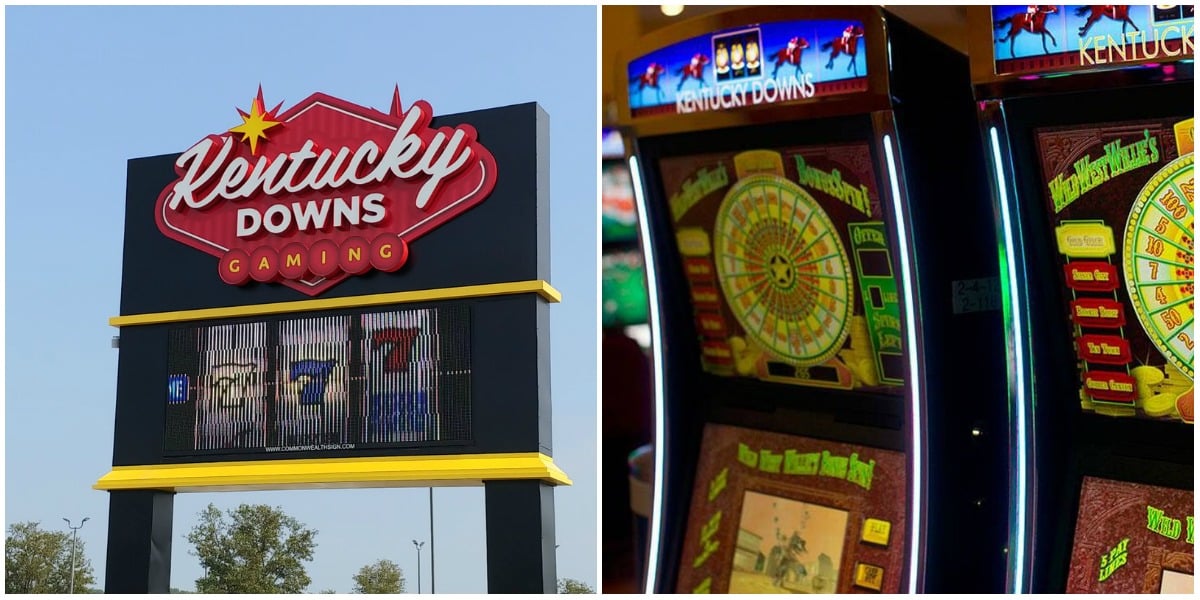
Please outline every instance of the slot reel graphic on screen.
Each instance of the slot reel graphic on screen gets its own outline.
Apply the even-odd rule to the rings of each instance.
[[[471,436],[470,403],[470,313],[466,306],[447,307],[180,328],[170,331],[166,451],[172,454],[322,451],[468,441]]]

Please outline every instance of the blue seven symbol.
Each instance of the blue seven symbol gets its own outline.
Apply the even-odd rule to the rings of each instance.
[[[300,405],[318,405],[322,403],[328,378],[337,362],[336,360],[318,360],[307,359],[290,363],[290,380],[294,382],[304,379],[300,394]]]

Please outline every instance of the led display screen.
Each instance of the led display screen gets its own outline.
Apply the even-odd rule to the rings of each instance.
[[[640,57],[627,64],[629,106],[633,117],[659,114],[680,114],[737,109],[752,106],[800,101],[819,96],[865,91],[867,87],[867,52],[864,26],[859,20],[831,20],[787,21],[760,23],[725,29],[683,40]]]
[[[1193,523],[1194,493],[1190,491],[1090,477],[1084,477],[1067,584],[1067,593],[1193,593],[1194,561]]]
[[[636,250],[605,253],[602,259],[602,326],[609,327],[636,325],[648,322],[648,299],[644,261],[640,252]]]
[[[1194,10],[1193,5],[994,5],[993,10],[995,72],[999,74],[1038,72],[1085,68],[1105,68],[1118,63],[1149,60],[1167,60],[1193,54]]]
[[[1041,166],[1043,205],[1051,218],[1066,303],[1063,309],[1069,314],[1080,383],[1078,400],[1084,410],[1112,416],[1193,422],[1194,226],[1193,119],[1179,118],[1042,129],[1035,132]]]
[[[691,297],[703,368],[713,374],[843,390],[856,389],[899,394],[905,379],[903,339],[893,253],[869,146],[863,142],[846,144],[742,151],[660,159],[659,168]]]
[[[173,328],[169,333],[165,451],[169,454],[270,452],[349,449],[471,441],[471,393],[470,310],[466,305],[362,314],[278,319],[268,321]]]
[[[623,161],[605,161],[602,165],[602,242],[621,242],[636,241],[638,236],[638,218],[635,202],[633,184],[629,169]]]
[[[619,160],[624,158],[625,151],[623,138],[619,130],[614,129],[602,128],[601,147],[601,155],[603,159],[615,159]]]
[[[748,491],[744,495],[729,585],[728,593],[835,593],[848,523],[848,513],[843,510],[788,499],[784,497]]]
[[[906,466],[904,453],[862,446],[710,423],[705,427],[676,588],[678,593],[846,593],[856,591],[899,593],[906,524]]]

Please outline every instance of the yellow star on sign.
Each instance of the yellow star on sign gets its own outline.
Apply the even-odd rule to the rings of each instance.
[[[249,141],[252,153],[256,155],[257,151],[257,144],[259,139],[267,139],[265,132],[272,127],[276,126],[281,123],[273,120],[275,111],[264,113],[262,94],[260,87],[259,96],[252,101],[252,111],[248,114],[239,109],[243,124],[230,128],[229,132],[242,134],[241,142]]]

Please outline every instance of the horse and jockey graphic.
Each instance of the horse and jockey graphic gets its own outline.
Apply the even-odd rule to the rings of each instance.
[[[1050,16],[1059,13],[1059,5],[1028,5],[1024,12],[1017,12],[1007,17],[994,22],[995,30],[1009,29],[1005,35],[996,39],[996,43],[1010,42],[1010,57],[1015,58],[1015,48],[1016,38],[1021,32],[1039,35],[1045,55],[1050,53],[1047,38],[1052,46],[1057,47],[1057,41],[1052,32],[1054,28],[1048,21]],[[1121,24],[1121,35],[1126,34],[1131,26],[1134,32],[1140,31],[1130,14],[1131,5],[1084,5],[1073,7],[1073,17],[1085,19],[1077,32],[1079,37],[1086,37],[1095,25],[1107,19]]]
[[[1077,17],[1087,16],[1087,20],[1079,30],[1079,37],[1086,36],[1092,26],[1103,18],[1107,18],[1122,23],[1122,34],[1126,34],[1127,26],[1132,26],[1135,31],[1140,31],[1129,15],[1130,5],[1085,5],[1076,8],[1075,13]]]
[[[830,51],[829,60],[825,66],[826,69],[832,69],[835,59],[842,54],[847,55],[850,59],[847,65],[847,72],[853,69],[854,75],[858,76],[856,60],[858,51],[858,40],[864,36],[864,31],[862,25],[849,25],[843,31],[841,37],[832,40],[821,45],[821,50]]]
[[[773,587],[782,588],[787,581],[802,581],[809,575],[801,560],[807,556],[806,542],[797,532],[793,532],[790,537],[785,537],[780,530],[776,528],[776,536],[778,544],[771,549],[770,557],[767,562],[774,567],[771,573]]]
[[[1057,41],[1047,27],[1047,17],[1058,12],[1057,5],[1029,5],[1025,13],[1017,13],[1003,19],[995,21],[994,26],[998,30],[1008,26],[1009,30],[1006,35],[996,40],[997,43],[1010,42],[1010,55],[1015,59],[1015,37],[1023,31],[1040,35],[1044,51],[1049,55],[1049,50],[1046,44],[1046,37],[1057,47]]]
[[[773,587],[785,591],[804,591],[814,593],[832,593],[836,588],[837,570],[831,557],[823,552],[818,553],[815,562],[804,563],[811,560],[805,539],[801,537],[797,531],[793,531],[790,536],[785,536],[780,529],[776,529],[777,544],[773,546],[767,558],[768,572]]]
[[[809,47],[807,39],[800,37],[792,37],[785,47],[774,53],[771,57],[775,59],[775,67],[771,77],[777,78],[780,67],[786,64],[794,67],[796,77],[804,72],[801,62],[802,58],[803,50]]]
[[[681,67],[677,73],[679,76],[679,82],[677,86],[677,91],[681,90],[690,77],[697,80],[701,87],[708,87],[704,77],[704,68],[708,65],[710,61],[708,57],[702,53],[695,53],[688,64]]]
[[[663,97],[661,88],[659,86],[661,77],[666,71],[665,67],[658,63],[653,62],[648,65],[646,69],[637,79],[639,95],[646,87],[653,88],[656,92],[657,100],[661,102]]]

